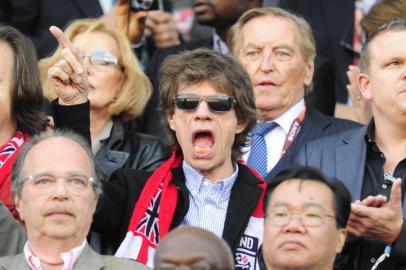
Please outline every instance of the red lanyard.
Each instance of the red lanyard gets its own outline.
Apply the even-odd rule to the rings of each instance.
[[[298,135],[301,128],[301,125],[304,119],[305,114],[306,110],[306,105],[305,107],[301,112],[297,118],[293,121],[287,134],[280,157],[282,157],[286,152],[289,147],[290,147],[294,140],[297,136]]]

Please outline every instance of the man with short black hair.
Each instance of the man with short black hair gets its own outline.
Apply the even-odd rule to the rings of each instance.
[[[343,184],[337,180],[330,180],[316,169],[305,167],[293,167],[281,171],[273,180],[268,187],[266,197],[266,213],[263,248],[261,253],[267,270],[281,270],[285,269],[298,270],[302,269],[323,270],[332,270],[336,254],[341,252],[346,238],[346,226],[350,211],[351,197],[349,192]]]

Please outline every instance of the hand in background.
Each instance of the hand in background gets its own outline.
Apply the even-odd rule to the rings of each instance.
[[[352,235],[358,237],[370,239],[380,240],[387,244],[389,244],[395,241],[399,235],[403,224],[403,217],[401,197],[401,180],[397,179],[393,184],[389,201],[385,202],[385,199],[376,196],[367,198],[361,202],[352,203],[351,208],[351,212],[347,227],[348,232]]]
[[[130,10],[128,0],[119,0],[114,6],[112,10],[101,18],[107,26],[115,29],[121,32],[126,35],[130,42],[133,44],[139,43],[144,33],[145,23],[146,18],[148,13],[145,11],[140,11],[134,12]]]
[[[167,47],[176,45],[180,44],[179,34],[177,30],[175,21],[171,13],[166,12],[161,10],[148,11],[148,15],[146,21],[146,33],[144,34],[151,36],[153,39],[156,47]]]

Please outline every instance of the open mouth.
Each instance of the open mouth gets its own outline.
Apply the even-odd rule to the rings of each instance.
[[[214,135],[211,131],[207,130],[198,130],[193,133],[192,139],[193,149],[193,155],[196,157],[208,157],[212,153],[215,140],[214,139]]]

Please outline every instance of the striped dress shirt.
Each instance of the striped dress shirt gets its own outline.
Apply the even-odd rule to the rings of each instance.
[[[212,232],[221,238],[223,233],[225,219],[231,191],[238,174],[238,167],[235,163],[233,173],[225,179],[222,179],[212,182],[199,172],[193,168],[184,160],[183,163],[183,170],[186,181],[186,186],[189,191],[189,209],[180,226],[194,226],[202,228]]]

